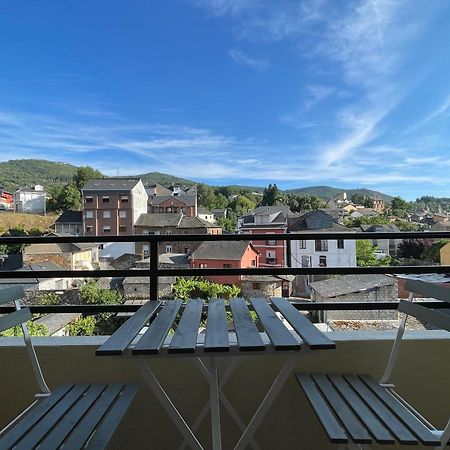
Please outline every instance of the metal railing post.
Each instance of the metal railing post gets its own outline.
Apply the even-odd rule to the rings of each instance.
[[[149,288],[150,296],[150,300],[158,300],[158,266],[159,260],[158,262],[159,257],[158,252],[159,240],[154,240],[151,242],[149,242],[150,248],[150,290]]]

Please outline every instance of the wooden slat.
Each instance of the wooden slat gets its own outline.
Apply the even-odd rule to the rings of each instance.
[[[239,350],[244,351],[258,351],[265,350],[266,347],[262,339],[254,321],[250,314],[250,312],[244,299],[240,298],[230,299],[230,305],[232,312],[233,319],[239,347]]]
[[[226,352],[230,350],[227,320],[225,309],[224,300],[220,299],[213,299],[208,302],[206,330],[204,345],[204,352],[211,352],[215,351],[219,352]]]
[[[39,445],[39,450],[51,450],[59,448],[84,415],[91,407],[107,386],[103,384],[95,384],[90,386],[86,392],[70,410],[53,428],[50,433],[46,435]]]
[[[330,441],[334,443],[347,443],[348,439],[344,430],[330,410],[327,404],[317,389],[310,375],[308,374],[298,373],[296,377],[308,400],[312,408],[319,419]]]
[[[265,299],[260,299],[252,298],[251,302],[261,322],[275,349],[280,350],[297,350],[301,348],[301,344],[297,341],[288,329],[284,325],[270,306]]]
[[[72,405],[78,401],[78,400],[88,388],[88,384],[82,384],[76,385],[39,421],[32,428],[17,444],[14,448],[16,450],[29,450],[35,448],[37,445],[50,430],[57,424]]]
[[[371,390],[355,375],[345,375],[344,377],[346,380],[384,424],[395,436],[400,443],[404,445],[418,445],[418,440],[409,430]]]
[[[450,315],[437,311],[428,308],[414,303],[413,302],[401,300],[398,307],[399,311],[412,316],[423,322],[428,323],[445,330],[450,331]]]
[[[73,385],[69,384],[65,384],[60,386],[52,392],[50,396],[39,400],[17,423],[2,436],[0,438],[0,448],[10,448],[23,436],[55,405],[64,397],[69,390],[73,388]]]
[[[161,303],[160,301],[150,301],[145,304],[129,319],[99,348],[96,351],[96,355],[100,356],[105,355],[118,355],[123,353],[139,332],[156,312]]]
[[[194,353],[198,336],[203,304],[203,300],[197,299],[191,299],[186,302],[182,316],[175,333],[171,341],[168,349],[169,353]]]
[[[2,332],[31,319],[32,317],[31,313],[28,307],[23,309],[19,310],[0,317],[0,332]]]
[[[21,299],[24,297],[25,293],[23,286],[13,286],[9,287],[0,289],[0,304],[6,303]]]
[[[178,312],[182,304],[182,300],[169,300],[164,305],[157,316],[151,324],[148,329],[132,350],[132,354],[154,354],[158,353],[166,337],[174,322]]]
[[[369,408],[356,393],[347,383],[341,375],[328,375],[328,377],[333,384],[358,417],[365,425],[371,434],[378,443],[387,444],[394,444],[395,440],[388,429],[384,425],[373,413]]]
[[[312,349],[332,349],[336,348],[336,344],[332,341],[312,324],[306,317],[284,298],[273,298],[272,302],[294,329],[302,338],[305,343]]]
[[[107,447],[108,443],[134,398],[140,386],[136,384],[130,384],[122,385],[112,384],[105,390],[103,394],[94,406],[78,425],[77,429],[69,438],[67,442],[64,446],[64,450],[76,450],[80,449],[86,440],[95,430],[95,433],[86,445],[86,449],[95,450],[101,450]]]
[[[427,297],[436,299],[450,303],[450,289],[438,284],[433,283],[429,283],[417,280],[407,279],[405,283],[405,288],[407,291],[419,294],[424,297]]]
[[[337,391],[325,375],[318,374],[312,376],[313,379],[322,393],[329,403],[334,411],[337,417],[342,423],[344,427],[355,443],[371,443],[372,439],[367,430]]]
[[[395,414],[409,429],[424,445],[432,445],[436,446],[440,445],[439,439],[416,417],[408,410],[391,394],[368,375],[359,375],[359,378],[384,402]]]

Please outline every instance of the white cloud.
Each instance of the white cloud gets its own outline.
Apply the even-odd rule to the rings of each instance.
[[[231,58],[237,63],[247,66],[259,72],[266,71],[269,67],[269,61],[266,59],[260,59],[252,58],[247,55],[242,51],[238,49],[230,49],[228,53]]]

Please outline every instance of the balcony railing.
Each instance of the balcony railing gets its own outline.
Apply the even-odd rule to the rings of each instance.
[[[0,245],[22,245],[50,243],[115,243],[119,242],[146,243],[150,246],[149,269],[103,270],[43,270],[38,272],[39,278],[81,278],[126,277],[133,276],[150,277],[149,298],[153,300],[158,299],[158,278],[166,276],[183,276],[272,275],[335,275],[358,274],[412,274],[435,273],[443,274],[450,273],[450,266],[445,265],[369,267],[302,267],[222,268],[168,269],[159,267],[158,243],[170,240],[170,242],[223,241],[249,241],[249,235],[241,234],[226,235],[134,235],[122,236],[85,236],[71,237],[46,236],[0,237]],[[366,234],[362,232],[346,233],[333,232],[335,233],[310,232],[306,233],[268,234],[252,234],[251,240],[280,240],[287,241],[288,255],[292,241],[305,240],[359,240],[384,239],[437,239],[450,238],[450,232],[383,232]],[[32,311],[37,313],[68,312],[94,313],[107,311],[112,312],[134,312],[140,307],[136,305],[67,305],[45,306],[31,306]],[[387,302],[341,303],[337,302],[314,304],[307,302],[298,302],[293,304],[300,310],[345,310],[396,309],[398,302]],[[25,279],[36,278],[36,271],[18,271],[5,270],[0,272],[0,279],[20,278]],[[432,306],[441,308],[448,306],[435,301]],[[7,311],[9,307],[2,307],[0,311]]]

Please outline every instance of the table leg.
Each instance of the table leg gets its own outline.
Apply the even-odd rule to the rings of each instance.
[[[148,385],[159,401],[167,413],[169,415],[192,449],[197,450],[205,450],[202,446],[179,412],[174,404],[158,381],[153,372],[146,362],[140,358],[133,357],[133,358]]]
[[[235,447],[234,450],[244,449],[253,435],[265,415],[293,370],[295,366],[295,356],[291,355],[283,366],[257,410]]]
[[[217,362],[215,357],[210,357],[209,361],[210,363],[209,379],[210,389],[211,415],[212,436],[213,450],[221,450],[222,446],[221,439],[220,414],[219,392],[220,390],[219,384],[218,369]]]

